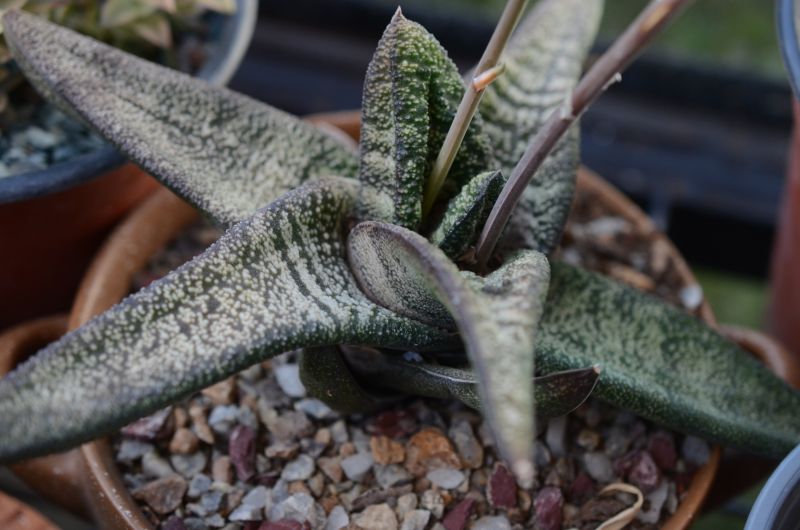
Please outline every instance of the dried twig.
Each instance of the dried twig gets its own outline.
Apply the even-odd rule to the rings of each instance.
[[[558,141],[583,112],[612,84],[620,79],[620,73],[691,0],[652,0],[645,9],[616,41],[594,64],[582,79],[572,93],[567,95],[563,103],[551,115],[536,135],[513,171],[490,215],[478,241],[475,255],[479,267],[484,270],[504,228],[525,188]]]
[[[498,60],[517,24],[528,0],[508,0],[500,19],[488,44],[474,72],[475,78],[467,88],[445,139],[427,181],[423,197],[422,213],[424,218],[429,213],[439,193],[477,109],[484,90],[502,71],[502,67],[498,66]]]

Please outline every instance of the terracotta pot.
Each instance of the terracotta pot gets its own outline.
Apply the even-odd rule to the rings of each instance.
[[[112,235],[94,261],[82,284],[69,320],[69,328],[73,329],[110,307],[127,294],[134,273],[141,268],[162,248],[186,226],[199,216],[195,210],[163,188],[135,211]],[[79,450],[56,457],[61,464],[68,460],[78,460],[70,472],[78,471],[76,479],[81,485],[80,492],[85,508],[103,528],[148,530],[152,528],[126,490],[117,469],[107,439],[83,445]],[[654,225],[641,210],[599,177],[584,168],[579,172],[578,189],[594,195],[616,214],[629,220],[641,229],[656,232]],[[675,514],[668,520],[663,528],[670,530],[686,529],[699,510],[716,474],[720,458],[720,448],[714,448],[710,461],[695,474],[688,492]],[[770,344],[767,338],[759,341],[753,340],[745,344],[779,374],[798,373],[792,362],[776,354],[763,353],[764,346]],[[311,117],[311,121],[325,120],[357,136],[359,114],[350,112]],[[667,241],[679,274],[686,285],[696,283],[695,278],[676,249]],[[716,325],[709,305],[705,301],[700,310],[701,317],[710,325]],[[30,465],[46,468],[47,463],[40,459],[18,465],[17,472],[25,472]],[[12,355],[0,348],[0,359]],[[74,499],[62,499],[61,503],[78,502]],[[0,364],[0,374],[9,366]],[[27,340],[17,334],[17,342]]]
[[[796,100],[793,105],[795,121],[795,130],[793,135],[789,157],[788,171],[771,263],[771,294],[768,312],[768,325],[771,332],[782,341],[796,357],[800,360],[800,104]]]
[[[33,509],[19,501],[0,492],[0,527],[4,530],[59,530],[56,526]]]

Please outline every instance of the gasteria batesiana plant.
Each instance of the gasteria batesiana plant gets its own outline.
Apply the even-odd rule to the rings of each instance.
[[[7,38],[19,63],[44,94],[87,121],[128,156],[229,230],[204,253],[43,350],[0,383],[0,461],[9,461],[63,449],[111,431],[271,355],[302,347],[301,371],[306,386],[315,395],[345,412],[371,407],[381,399],[375,388],[459,399],[483,410],[502,453],[522,481],[530,478],[536,404],[541,415],[562,414],[577,405],[594,389],[599,397],[669,427],[758,453],[781,454],[800,441],[800,397],[736,346],[683,311],[604,277],[547,259],[559,240],[573,193],[578,162],[577,128],[573,126],[535,173],[491,259],[492,273],[472,272],[472,250],[503,185],[531,139],[574,88],[601,14],[602,0],[544,0],[520,26],[504,55],[505,72],[488,88],[483,81],[466,89],[485,92],[451,165],[432,208],[423,208],[423,192],[466,88],[456,69],[434,37],[397,12],[380,41],[365,78],[359,153],[307,123],[258,102],[140,60],[26,14],[11,11],[4,18]]]

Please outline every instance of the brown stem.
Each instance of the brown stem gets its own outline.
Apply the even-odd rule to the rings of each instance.
[[[484,271],[503,230],[527,185],[559,140],[577,119],[611,84],[620,79],[620,74],[630,63],[691,0],[651,0],[651,2],[614,43],[593,65],[572,92],[566,96],[564,101],[551,115],[534,137],[509,178],[492,210],[479,239],[476,249],[476,259],[480,269]]]

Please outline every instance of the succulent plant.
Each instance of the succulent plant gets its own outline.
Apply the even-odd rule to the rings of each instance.
[[[153,57],[153,52],[160,49],[170,49],[174,44],[173,27],[186,27],[192,24],[197,15],[208,10],[224,13],[232,13],[236,7],[235,0],[82,0],[66,2],[62,0],[0,0],[0,15],[11,9],[22,9],[125,50],[149,57]],[[14,64],[6,43],[0,37],[0,113],[7,107],[9,92],[24,86],[24,78]]]
[[[682,310],[596,274],[547,259],[559,240],[573,194],[578,160],[577,127],[562,138],[526,190],[485,275],[470,270],[470,250],[508,175],[532,136],[575,84],[602,12],[602,0],[546,0],[521,24],[505,55],[506,72],[487,88],[431,214],[423,214],[423,189],[466,86],[434,36],[397,13],[382,36],[366,75],[359,153],[303,121],[252,99],[164,69],[19,11],[4,16],[7,39],[18,62],[43,94],[85,120],[129,157],[227,229],[223,237],[201,255],[44,349],[0,382],[0,461],[10,461],[63,449],[111,431],[270,356],[302,348],[301,374],[310,392],[344,412],[377,406],[393,392],[456,398],[484,412],[502,454],[522,481],[531,478],[535,415],[563,414],[590,393],[674,429],[763,454],[782,454],[800,441],[799,396],[742,350]]]

